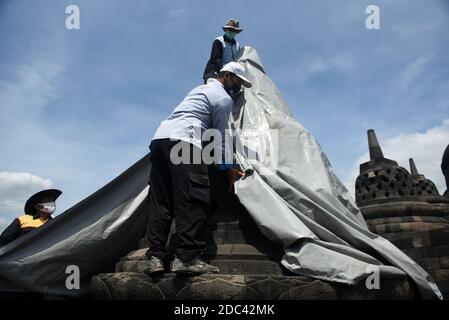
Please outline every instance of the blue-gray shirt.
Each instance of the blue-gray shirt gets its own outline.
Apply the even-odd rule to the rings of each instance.
[[[232,110],[233,100],[225,90],[222,83],[215,79],[210,79],[208,83],[194,88],[174,110],[168,118],[162,121],[159,127],[151,140],[170,138],[177,139],[188,142],[202,149],[201,134],[207,129],[214,128],[220,131],[222,138],[222,151],[225,150],[224,142],[225,136],[225,130],[229,129],[229,118]]]

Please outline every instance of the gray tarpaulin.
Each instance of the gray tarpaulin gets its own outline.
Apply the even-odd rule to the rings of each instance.
[[[5,246],[0,248],[0,292],[29,291],[54,295],[81,296],[90,292],[90,277],[101,272],[113,272],[115,263],[123,256],[137,247],[138,240],[144,235],[146,228],[147,210],[147,203],[145,199],[148,191],[148,183],[150,164],[149,155],[147,155],[111,182],[81,202],[38,229],[25,235]],[[66,280],[73,272],[66,273],[66,268],[72,264],[79,268],[81,281],[79,290],[68,290],[66,286]],[[75,284],[70,277],[68,283]]]
[[[253,83],[253,87],[246,90],[237,101],[234,112],[235,118],[233,125],[242,130],[236,140],[244,146],[245,152],[236,152],[237,162],[248,172],[247,176],[236,183],[236,194],[265,235],[285,249],[282,264],[295,273],[321,279],[350,284],[357,283],[378,269],[383,276],[411,276],[425,298],[440,298],[441,294],[430,276],[419,266],[391,243],[379,236],[368,231],[366,224],[360,212],[346,189],[333,172],[325,155],[312,136],[292,115],[277,89],[267,76],[255,50],[246,46],[239,61],[247,68],[247,76]],[[135,248],[145,229],[147,204],[145,200],[150,163],[148,156],[138,162],[113,181],[80,203],[37,230],[33,231],[0,249],[0,291],[31,291],[51,294],[77,296],[88,292],[90,277],[100,272],[111,272],[115,261]],[[65,285],[67,277],[66,268],[70,265],[78,265],[81,275],[81,290],[67,290]],[[264,144],[269,157],[263,157],[258,147]],[[253,151],[259,152],[256,162]]]
[[[244,96],[238,100],[234,109],[234,127],[240,130],[237,140],[244,148],[237,152],[237,159],[245,171],[253,173],[236,183],[236,193],[240,201],[249,212],[265,236],[283,246],[285,253],[281,263],[288,269],[298,274],[326,280],[349,284],[355,284],[378,270],[381,277],[409,275],[417,285],[424,298],[442,298],[441,294],[430,275],[404,253],[384,238],[370,232],[360,212],[346,189],[333,172],[327,157],[313,137],[292,115],[277,89],[267,75],[256,51],[252,48],[246,47],[239,60],[246,69],[246,75],[253,84],[253,88],[245,89]]]

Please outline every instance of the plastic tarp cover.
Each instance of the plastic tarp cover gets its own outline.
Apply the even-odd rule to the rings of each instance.
[[[245,90],[236,101],[232,124],[237,130],[237,141],[243,148],[235,153],[238,164],[249,174],[235,183],[235,192],[264,235],[284,248],[283,265],[295,273],[320,279],[349,284],[357,283],[377,270],[385,277],[411,276],[424,298],[441,298],[441,294],[431,277],[418,265],[388,241],[370,232],[359,210],[343,185],[333,172],[329,162],[319,145],[312,136],[292,115],[276,87],[267,76],[254,48],[245,47],[239,61],[246,69],[246,76],[253,82],[253,87]],[[137,242],[144,235],[147,218],[147,207],[148,180],[151,161],[147,155],[106,186],[40,228],[31,232],[0,249],[0,291],[31,291],[55,295],[78,296],[89,293],[90,278],[95,274],[113,271],[114,263],[137,246]],[[70,290],[65,286],[68,276],[66,267],[76,265],[80,272],[81,285],[79,290]],[[265,143],[265,149],[271,151],[271,156],[254,158],[252,150],[256,150]]]
[[[293,116],[277,88],[268,77],[255,49],[246,46],[238,61],[246,68],[246,75],[253,85],[251,89],[246,89],[234,105],[232,124],[237,131],[237,145],[236,158],[241,167],[249,174],[235,183],[235,191],[239,200],[249,212],[264,235],[284,248],[284,255],[281,262],[285,267],[295,273],[320,279],[348,284],[354,284],[378,271],[381,278],[408,276],[415,282],[423,298],[434,299],[443,297],[429,274],[404,253],[387,240],[369,231],[362,215],[345,187],[334,173],[328,159],[315,139]]]
[[[115,179],[81,202],[69,209],[41,227],[0,248],[0,292],[35,292],[50,295],[81,297],[89,294],[91,277],[101,272],[113,272],[115,263],[122,257],[137,247],[138,240],[144,235],[146,229],[148,181],[151,164],[149,154],[132,166]],[[79,271],[80,284],[79,289],[73,286],[76,282],[72,276],[76,276],[76,269],[68,266],[76,266]]]

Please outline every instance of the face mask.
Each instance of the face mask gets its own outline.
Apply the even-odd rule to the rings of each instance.
[[[56,207],[55,202],[50,202],[46,203],[41,203],[37,205],[40,211],[47,213],[51,215],[52,214],[56,211]]]
[[[234,97],[239,93],[241,89],[241,85],[235,85],[231,87],[226,89],[227,93],[232,97]]]
[[[234,95],[236,95],[239,91],[240,93],[241,87],[241,85],[233,85],[235,86],[231,87],[230,92]]]
[[[233,40],[236,35],[237,34],[231,31],[225,31],[226,36],[231,40]]]
[[[230,83],[232,81],[232,86],[231,86],[227,88],[226,87],[226,91],[231,95],[231,97],[236,95],[241,89],[241,84],[237,84],[233,81],[231,79]]]

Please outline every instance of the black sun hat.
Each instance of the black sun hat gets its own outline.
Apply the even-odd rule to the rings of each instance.
[[[36,193],[29,198],[26,203],[24,209],[25,214],[32,215],[36,215],[36,211],[34,207],[37,204],[44,198],[51,197],[55,200],[62,194],[62,191],[55,189],[47,189]]]

